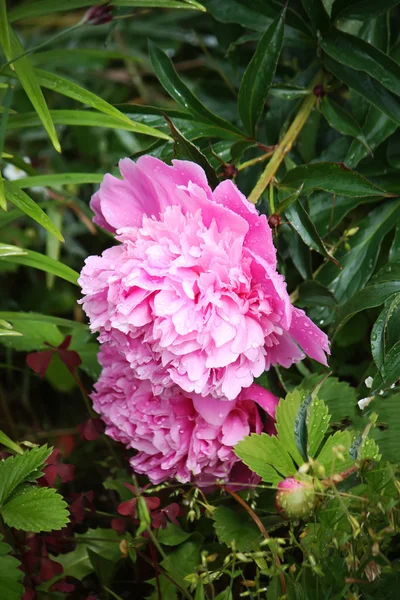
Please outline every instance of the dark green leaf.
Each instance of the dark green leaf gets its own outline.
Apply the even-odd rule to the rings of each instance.
[[[357,397],[356,390],[350,386],[347,382],[341,381],[334,377],[328,377],[322,384],[318,392],[318,398],[326,404],[333,423],[340,423],[343,419],[350,418],[353,422],[358,412]],[[317,374],[304,378],[300,387],[307,391],[312,391],[317,386],[321,379],[320,375]]]
[[[389,262],[395,262],[399,261],[400,263],[400,225],[397,225],[394,238],[390,249],[389,256]]]
[[[246,130],[253,136],[255,135],[256,127],[258,121],[261,116],[275,73],[283,43],[283,31],[284,25],[285,11],[284,9],[267,30],[261,39],[258,45],[254,55],[248,65],[241,82],[238,99],[238,110]]]
[[[169,118],[165,114],[165,118],[167,122],[174,140],[174,150],[177,158],[186,160],[190,160],[196,163],[202,167],[206,173],[207,179],[211,187],[215,188],[220,182],[216,173],[204,154],[193,144],[183,136],[181,132],[175,126]]]
[[[302,4],[312,23],[316,31],[320,30],[323,34],[330,26],[330,20],[325,8],[324,4],[322,0],[301,0]]]
[[[359,38],[337,30],[332,30],[329,34],[322,39],[321,45],[325,52],[337,61],[358,71],[364,71],[386,88],[395,94],[400,96],[400,66],[389,56],[371,44]]]
[[[186,541],[192,534],[187,532],[180,527],[169,522],[165,529],[160,529],[158,533],[157,539],[161,544],[169,546],[176,546]]]
[[[370,150],[374,150],[397,130],[398,125],[379,109],[370,104],[365,122],[363,126],[363,133],[368,146],[368,150],[365,145],[358,141],[354,140],[348,152],[344,161],[346,165],[351,168],[357,167],[358,163],[370,153]]]
[[[358,140],[366,147],[367,151],[371,153],[370,149],[361,128],[352,115],[331,99],[325,96],[321,103],[321,109],[324,116],[330,125],[344,135],[349,135],[356,138]]]
[[[254,522],[244,510],[234,510],[225,506],[219,506],[213,513],[214,525],[218,538],[221,543],[225,543],[228,547],[232,547],[232,543],[234,542],[236,550],[240,552],[250,552],[257,549],[259,538],[260,540],[260,531]]]
[[[336,306],[337,302],[332,292],[315,280],[309,280],[300,284],[299,289],[299,300],[303,306]]]
[[[377,274],[370,284],[351,297],[342,307],[336,318],[332,328],[331,336],[333,337],[345,324],[349,319],[357,313],[368,308],[379,306],[392,296],[400,292],[400,261],[389,265]],[[363,249],[360,247],[356,254],[359,255],[361,251],[364,256],[365,263],[365,252],[368,252],[368,247]],[[352,269],[359,268],[363,266],[355,259]],[[379,244],[379,237],[376,242]],[[351,263],[349,263],[349,268],[351,267]]]
[[[352,197],[385,196],[385,192],[377,187],[357,172],[351,170],[340,163],[334,163],[323,162],[307,165],[303,165],[290,170],[285,176],[281,182],[281,186],[297,189],[304,183],[303,193],[311,192],[318,189],[340,195]]]
[[[89,547],[87,549],[88,556],[95,572],[102,586],[109,586],[113,579],[117,569],[117,565],[112,561],[102,556],[94,551]]]
[[[350,251],[344,247],[335,255],[342,266],[342,271],[338,271],[336,267],[329,263],[324,266],[317,277],[318,281],[329,288],[342,305],[364,286],[372,275],[383,239],[388,232],[393,228],[400,216],[400,201],[386,202],[371,212],[362,220],[358,224],[359,230],[353,237],[349,239]]]
[[[400,305],[400,292],[391,297],[390,297],[388,302],[378,317],[371,331],[371,349],[372,355],[378,370],[381,370],[385,359],[386,349],[386,335],[389,321],[394,312]]]
[[[235,126],[214,114],[204,105],[200,101],[183,82],[177,74],[171,61],[165,53],[153,43],[149,41],[149,52],[153,67],[158,78],[161,84],[174,100],[191,114],[204,121],[240,135],[242,134]]]
[[[318,451],[329,427],[330,417],[328,410],[328,408],[324,402],[318,398],[314,398],[307,410],[307,442],[306,455],[314,458]]]
[[[400,0],[382,0],[378,2],[375,0],[335,0],[333,7],[333,17],[340,19],[351,19],[364,21],[365,20],[376,17],[384,13],[399,4]]]
[[[29,532],[36,532],[57,530],[61,529],[69,522],[67,505],[60,494],[53,488],[46,488],[26,485],[20,488],[11,497],[2,507],[0,511],[5,523],[10,527]]]
[[[292,204],[285,212],[285,216],[302,239],[307,245],[334,263],[338,267],[340,268],[340,264],[329,252],[319,236],[317,231],[307,212],[304,208],[300,201],[295,204]]]
[[[400,453],[400,413],[399,408],[400,398],[400,394],[395,394],[385,398],[379,397],[369,405],[370,409],[378,414],[377,424],[384,427],[375,428],[372,432],[371,436],[378,444],[384,460],[389,460],[396,464]],[[378,480],[381,482],[381,478]]]
[[[397,382],[400,378],[400,340],[389,350],[385,357],[379,373],[374,378],[371,391],[372,394],[376,394],[378,391],[386,389]]]
[[[304,461],[298,449],[294,436],[294,426],[297,414],[302,403],[306,396],[303,390],[296,389],[287,395],[285,399],[281,399],[276,410],[276,428],[278,435],[280,441],[296,463],[300,466]]]
[[[367,100],[398,125],[400,125],[400,101],[398,97],[390,92],[374,79],[364,72],[361,72],[341,64],[325,54],[324,63],[328,71],[344,82],[349,88],[353,89],[366,98]]]

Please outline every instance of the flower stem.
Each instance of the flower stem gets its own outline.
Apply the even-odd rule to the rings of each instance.
[[[312,92],[304,100],[294,120],[274,152],[271,159],[253,189],[248,198],[250,202],[256,204],[258,200],[275,175],[286,155],[291,149],[295,141],[309,117],[315,105],[317,97],[314,93],[314,87],[321,79],[321,72],[316,77],[312,85]]]

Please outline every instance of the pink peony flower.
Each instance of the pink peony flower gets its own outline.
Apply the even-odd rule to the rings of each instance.
[[[83,307],[90,320],[92,331],[100,332],[100,342],[112,342],[130,363],[138,379],[150,380],[156,393],[177,385],[187,392],[232,400],[267,368],[277,364],[287,367],[304,358],[304,352],[325,365],[329,344],[327,336],[300,310],[292,307],[283,276],[276,272],[276,254],[266,217],[258,212],[229,179],[221,183],[212,191],[201,168],[194,163],[176,160],[169,166],[151,156],[143,156],[135,163],[126,158],[119,162],[122,180],[107,174],[91,202],[97,224],[117,234],[118,245],[108,249],[100,256],[92,256],[87,259],[79,280],[84,296]]]
[[[176,386],[167,390],[167,394],[160,396],[154,395],[150,382],[137,379],[127,360],[115,351],[114,347],[109,344],[103,344],[98,358],[103,368],[92,397],[94,408],[102,417],[106,424],[106,434],[139,452],[129,461],[136,472],[146,474],[152,482],[156,484],[174,477],[183,482],[187,482],[200,475],[203,483],[213,481],[217,478],[227,480],[234,465],[240,461],[233,451],[233,447],[244,437],[253,432],[259,433],[263,430],[273,434],[275,410],[278,401],[270,392],[254,384],[242,392],[235,401],[225,402],[211,397],[187,396]],[[257,404],[266,412],[266,426],[264,427],[258,411]]]

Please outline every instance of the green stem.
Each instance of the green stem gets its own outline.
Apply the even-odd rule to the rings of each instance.
[[[275,175],[286,155],[291,149],[295,141],[309,117],[314,107],[317,98],[314,92],[314,87],[321,79],[321,73],[319,73],[313,83],[312,87],[313,91],[304,100],[297,115],[276,149],[272,157],[248,198],[250,202],[256,204],[258,200]]]

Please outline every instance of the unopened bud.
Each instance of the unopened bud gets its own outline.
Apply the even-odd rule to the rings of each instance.
[[[312,484],[298,481],[293,477],[289,477],[278,484],[278,489],[275,500],[276,507],[283,517],[289,520],[301,519],[306,518],[312,513],[316,500],[314,488]]]
[[[86,12],[85,19],[86,23],[90,25],[99,25],[104,24],[110,22],[113,18],[112,11],[112,7],[108,1],[104,4],[98,5],[92,7]]]

